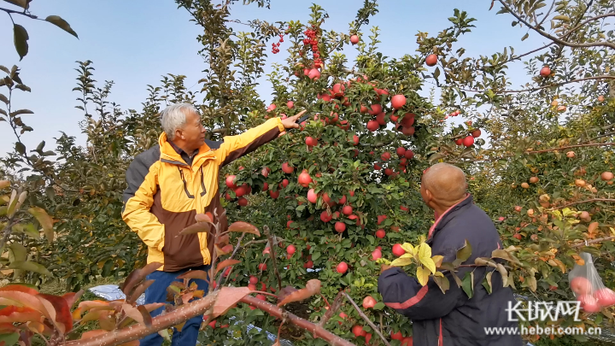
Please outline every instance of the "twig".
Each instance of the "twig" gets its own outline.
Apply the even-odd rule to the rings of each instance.
[[[391,346],[389,342],[386,339],[381,333],[380,331],[369,319],[361,310],[359,307],[352,299],[347,293],[343,292],[342,293],[353,306],[358,313],[367,323],[380,337],[386,346]]]
[[[278,289],[281,290],[282,288],[282,283],[280,275],[277,267],[276,256],[274,246],[274,240],[267,225],[264,225],[263,230],[269,241],[270,247],[270,256],[272,261],[272,265],[276,276],[278,281]]]
[[[598,198],[594,198],[588,200],[578,201],[566,204],[565,205],[554,208],[556,210],[561,209],[574,205],[586,203],[599,202],[615,202],[615,199]]]
[[[608,237],[600,238],[589,241],[587,241],[587,245],[601,242],[609,240],[614,240],[615,238],[615,236],[612,236]],[[586,245],[586,243],[584,240],[582,243],[571,245],[572,248],[577,248]]]
[[[615,50],[615,43],[607,42],[581,43],[574,43],[565,41],[546,32],[532,25],[525,20],[519,15],[511,10],[509,6],[505,4],[504,0],[498,0],[506,10],[521,22],[544,37],[549,39],[561,45],[577,48],[592,47],[607,47]]]
[[[242,233],[242,234],[238,240],[237,244],[233,252],[229,258],[230,259],[232,259],[240,247],[240,244],[246,233]],[[216,284],[216,287],[219,288],[221,284],[223,277],[223,275],[220,275]],[[215,251],[215,246],[214,249]],[[228,276],[227,277],[228,279]]]
[[[18,11],[5,8],[0,8],[0,11],[3,11],[10,15],[13,14],[17,14],[28,17],[32,19],[44,21],[41,19],[40,19],[35,15],[29,14],[31,13],[26,13],[24,9],[24,11]]]
[[[576,79],[568,81],[557,83],[547,85],[534,88],[514,90],[493,91],[496,94],[506,94],[528,92],[532,92],[552,87],[562,86],[562,85],[584,81],[589,80],[614,79],[615,81],[615,76],[611,75],[603,75],[599,76],[594,76]],[[461,88],[460,90],[467,92],[480,93],[484,92],[484,90],[480,90],[468,89]]]
[[[324,327],[324,326],[327,322],[339,308],[342,302],[343,296],[343,292],[345,291],[340,291],[337,295],[334,301],[332,306],[330,306],[321,320],[318,324],[319,326]]]

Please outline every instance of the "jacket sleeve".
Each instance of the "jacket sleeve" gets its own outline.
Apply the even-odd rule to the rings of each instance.
[[[145,244],[149,247],[156,248],[161,251],[164,245],[164,239],[165,229],[156,216],[150,212],[157,189],[156,174],[150,171],[151,164],[147,165],[143,160],[137,158],[131,164],[126,173],[126,178],[128,186],[123,195],[124,203],[122,214],[122,218],[131,229],[136,232]]]
[[[443,317],[447,315],[460,303],[467,298],[461,289],[459,288],[450,274],[445,276],[449,279],[450,287],[444,295],[439,287],[431,277],[425,286],[421,286],[417,279],[406,274],[401,268],[394,267],[384,271],[379,277],[378,282],[378,291],[382,295],[385,305],[397,311],[412,320],[418,320],[435,319]]]
[[[216,153],[219,166],[223,166],[230,163],[236,159],[253,151],[277,137],[281,132],[285,131],[285,129],[280,118],[273,118],[268,120],[264,123],[249,130],[239,135],[233,136],[226,136]]]

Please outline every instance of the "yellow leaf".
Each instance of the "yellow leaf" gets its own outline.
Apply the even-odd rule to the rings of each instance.
[[[406,253],[399,257],[400,258],[410,258],[410,259],[414,258],[414,255],[409,253]]]
[[[412,260],[408,258],[398,258],[391,262],[391,266],[402,267],[402,266],[406,266],[412,263]]]
[[[437,270],[434,274],[435,277],[444,277],[444,274],[442,272],[438,271]]]
[[[424,257],[420,258],[421,262],[432,274],[436,272],[436,267],[434,261],[429,257]]]
[[[443,256],[441,255],[436,255],[432,257],[432,259],[438,269],[441,265],[443,260]]]
[[[413,245],[409,243],[405,243],[401,245],[404,250],[408,253],[412,254],[413,257],[415,253],[415,249]]]
[[[418,267],[417,270],[417,278],[419,282],[422,286],[425,286],[427,284],[429,277],[429,272],[421,267]]]
[[[419,248],[418,251],[419,260],[423,261],[423,258],[427,258],[431,259],[431,255],[432,255],[430,246],[429,245],[425,243],[421,243]]]

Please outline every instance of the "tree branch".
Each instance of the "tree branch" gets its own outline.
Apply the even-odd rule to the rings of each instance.
[[[43,21],[44,20],[40,19],[35,15],[30,14],[24,11],[18,11],[5,8],[0,8],[0,11],[3,11],[10,15],[12,14],[16,14],[28,17],[35,20],[39,20]]]
[[[608,237],[600,238],[589,241],[587,241],[587,245],[591,244],[598,243],[605,241],[611,240],[615,240],[615,236],[612,236]],[[583,243],[575,244],[571,245],[572,248],[577,248],[586,245],[586,243],[585,242],[581,242]]]
[[[533,26],[519,15],[511,10],[509,6],[502,0],[498,0],[502,6],[518,20],[536,32],[544,37],[549,39],[561,45],[577,48],[592,47],[599,47],[597,46],[612,48],[610,49],[615,49],[615,43],[607,42],[581,43],[574,43],[565,41],[546,32],[534,26]]]
[[[274,246],[274,238],[271,234],[268,226],[264,225],[263,229],[266,236],[267,236],[270,246],[270,256],[272,261],[272,265],[277,279],[278,281],[278,290],[282,291],[282,283],[280,275],[277,267],[276,256]]]
[[[241,301],[257,308],[267,313],[272,316],[279,318],[286,318],[287,321],[298,327],[310,332],[315,336],[324,340],[335,346],[355,346],[355,345],[328,331],[322,327],[301,318],[272,304],[254,297],[247,295],[242,298]]]
[[[337,295],[334,301],[332,306],[329,307],[329,308],[318,324],[319,326],[323,327],[326,323],[340,307],[342,300],[344,291],[340,291]]]
[[[532,151],[527,151],[526,154],[532,154],[549,152],[553,151],[557,151],[574,148],[583,147],[607,146],[611,146],[615,145],[615,143],[609,142],[605,143],[591,143],[572,145],[556,148]]]
[[[534,88],[526,89],[514,90],[494,91],[495,94],[508,94],[513,93],[532,92],[552,87],[555,87],[567,84],[579,82],[589,80],[593,80],[610,79],[615,80],[615,75],[602,75],[600,76],[594,76],[577,79],[538,87]],[[460,89],[461,90],[466,92],[481,93],[485,90],[461,89]]]
[[[380,331],[361,310],[358,306],[352,299],[349,295],[344,292],[342,293],[353,306],[358,313],[367,323],[380,337],[386,346],[391,346],[389,342],[386,339],[381,333]]]

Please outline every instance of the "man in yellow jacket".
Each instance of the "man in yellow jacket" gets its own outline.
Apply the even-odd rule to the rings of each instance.
[[[128,186],[123,195],[124,204],[122,218],[132,230],[136,232],[148,248],[147,263],[158,262],[163,264],[157,271],[149,275],[147,279],[156,281],[145,291],[145,303],[166,302],[167,287],[180,275],[189,270],[208,270],[213,246],[212,235],[204,233],[176,236],[185,228],[196,222],[195,214],[202,213],[222,214],[218,184],[220,167],[225,165],[285,133],[287,128],[298,128],[297,120],[305,111],[286,119],[274,118],[239,135],[226,137],[220,142],[205,140],[206,130],[203,126],[197,109],[191,104],[181,103],[169,106],[162,112],[161,119],[163,131],[156,146],[136,156],[126,172]],[[186,322],[181,332],[173,332],[172,345],[195,345],[203,316],[198,316]],[[140,345],[161,345],[164,339],[155,332],[141,340]],[[194,280],[202,290],[208,291],[208,283],[203,280]],[[213,220],[221,223],[224,230],[227,226],[226,215]],[[152,317],[161,314],[163,307],[152,312]]]

